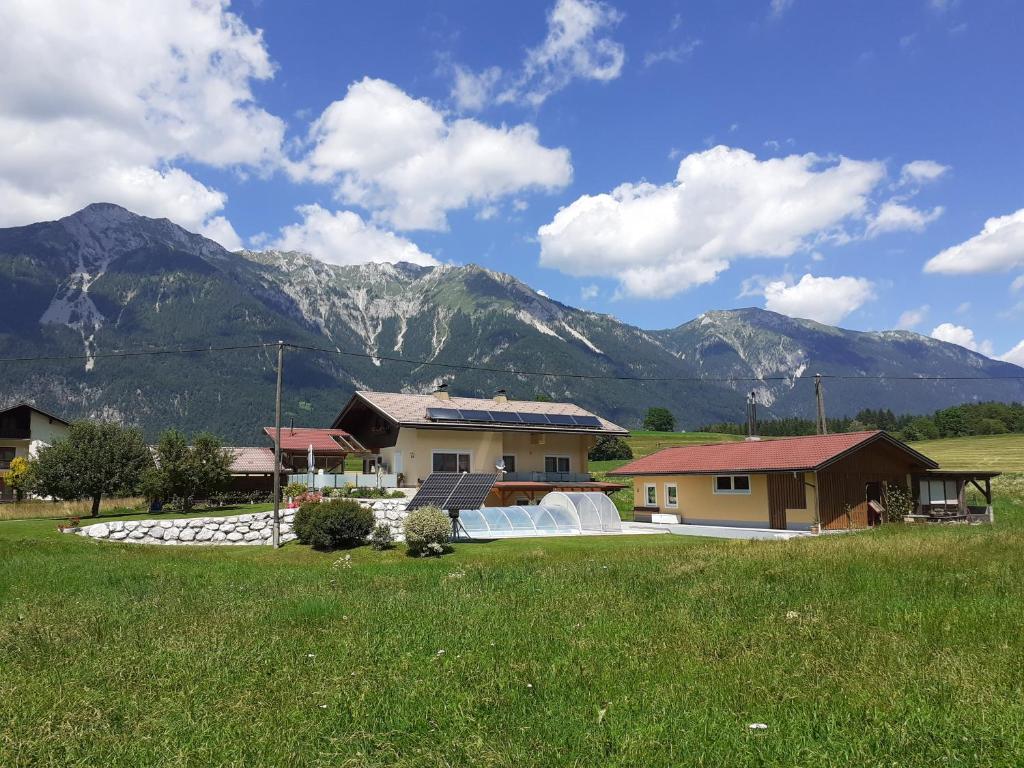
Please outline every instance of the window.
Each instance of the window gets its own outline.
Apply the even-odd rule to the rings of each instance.
[[[570,460],[568,456],[545,456],[545,473],[566,473],[570,472]]]
[[[747,475],[719,475],[714,477],[714,494],[750,494],[750,477]]]
[[[507,472],[516,472],[516,455],[503,455],[502,460],[504,463],[506,473]]]
[[[666,496],[666,506],[672,508],[678,508],[678,492],[676,484],[666,484],[665,488]]]
[[[16,453],[16,449],[13,447],[0,447],[0,467],[6,468],[15,457]]]
[[[953,480],[922,480],[920,484],[920,503],[926,505],[958,505],[959,501],[957,489],[957,482]]]
[[[657,506],[657,491],[656,486],[652,484],[645,485],[645,494],[646,506],[653,507]]]
[[[470,454],[459,452],[433,452],[433,472],[470,472]]]

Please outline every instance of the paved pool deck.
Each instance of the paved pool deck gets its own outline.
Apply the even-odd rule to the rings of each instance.
[[[765,540],[790,540],[796,538],[812,537],[816,535],[808,531],[767,529],[763,528],[746,528],[730,526],[710,526],[706,525],[643,523],[622,521],[622,534],[639,534],[663,532],[676,535],[728,539]]]

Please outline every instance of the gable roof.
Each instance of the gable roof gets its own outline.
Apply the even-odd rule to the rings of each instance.
[[[449,397],[442,399],[432,394],[415,394],[357,391],[333,424],[338,425],[355,402],[362,401],[400,426],[487,431],[514,431],[628,435],[628,430],[574,404],[567,403],[512,400],[500,402],[492,398]],[[475,409],[506,413],[514,412],[595,417],[600,423],[600,427],[592,428],[533,424],[527,425],[445,422],[439,423],[427,418],[427,408]]]
[[[281,432],[281,451],[305,453],[312,444],[314,454],[321,455],[332,454],[338,455],[352,453],[368,453],[367,449],[345,430],[337,429],[282,427]],[[276,432],[275,427],[265,427],[264,431],[273,443]]]
[[[25,401],[21,401],[7,408],[0,409],[0,414],[6,413],[22,407],[26,407],[52,420],[63,424],[66,426],[70,426],[70,422],[54,414],[37,407]]]
[[[861,432],[797,437],[758,441],[748,441],[668,448],[629,463],[609,473],[616,476],[662,474],[714,474],[734,472],[748,473],[819,470],[850,453],[874,442],[882,441],[901,449],[926,468],[936,468],[939,464],[882,431]]]
[[[231,455],[232,461],[230,470],[232,474],[274,474],[274,452],[271,448],[263,447],[228,447],[227,449]]]

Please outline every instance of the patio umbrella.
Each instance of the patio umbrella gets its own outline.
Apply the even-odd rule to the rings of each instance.
[[[308,448],[307,457],[309,477],[309,487],[313,487],[315,483],[315,458],[312,443],[310,443]]]

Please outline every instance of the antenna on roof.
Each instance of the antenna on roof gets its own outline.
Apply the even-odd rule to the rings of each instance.
[[[828,435],[824,401],[824,394],[821,373],[815,374],[815,388],[817,419],[817,434],[822,435]]]

